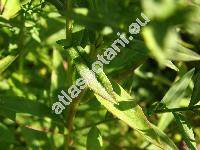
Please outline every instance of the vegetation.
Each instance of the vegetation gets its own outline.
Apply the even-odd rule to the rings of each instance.
[[[200,0],[195,0],[0,0],[0,150],[34,150],[38,149],[51,150],[66,150],[70,149],[79,150],[98,150],[102,149],[137,150],[166,150],[187,149],[194,150],[198,149],[200,141],[200,54]],[[129,27],[137,18],[141,18],[142,12],[151,20],[148,24],[142,27],[140,33],[135,35],[133,40],[125,47],[121,46],[117,56],[108,64],[103,66],[103,71],[97,73],[95,78],[92,74],[92,63],[97,60],[97,55],[101,55],[115,40],[119,38],[118,33],[130,36]],[[79,95],[71,101],[70,105],[67,105],[61,114],[55,114],[51,106],[58,101],[62,90],[67,91],[80,77],[85,80],[92,79],[86,88],[82,88]]]

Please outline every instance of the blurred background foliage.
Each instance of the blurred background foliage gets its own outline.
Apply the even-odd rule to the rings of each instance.
[[[5,150],[9,149],[30,150],[42,149],[46,150],[65,149],[66,145],[73,149],[80,150],[89,149],[117,149],[121,150],[160,149],[152,145],[137,132],[133,130],[125,123],[119,120],[97,101],[91,90],[86,90],[82,96],[73,121],[73,131],[70,135],[70,142],[67,144],[66,137],[68,131],[66,127],[68,123],[67,117],[70,112],[70,107],[66,107],[62,115],[55,115],[51,110],[52,104],[58,100],[57,96],[61,90],[66,89],[73,83],[72,79],[77,78],[76,73],[71,67],[66,51],[55,42],[65,38],[65,15],[64,0],[0,0],[0,149]],[[163,104],[169,109],[183,107],[193,107],[199,103],[200,99],[200,14],[200,0],[74,0],[71,17],[73,21],[73,43],[84,47],[91,60],[96,60],[96,55],[104,52],[117,37],[117,32],[128,34],[128,27],[143,11],[152,21],[146,26],[142,30],[126,48],[122,48],[120,53],[109,65],[105,65],[104,70],[108,77],[122,86],[143,109],[149,121],[165,132],[180,149],[194,149],[200,142],[200,110],[180,112],[159,114],[157,108],[161,109]],[[83,35],[82,42],[75,41]]]

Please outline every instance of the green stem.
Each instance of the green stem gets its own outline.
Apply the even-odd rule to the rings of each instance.
[[[23,15],[23,12],[20,17],[21,17],[21,21],[22,23],[20,27],[20,30],[18,44],[18,50],[20,54],[19,57],[19,72],[21,76],[21,81],[23,78],[23,72],[24,58],[25,51],[23,50],[24,46],[24,37],[25,39],[24,33],[25,19]]]
[[[80,102],[80,98],[76,98],[78,99],[74,99],[72,103],[70,105],[69,112],[68,110],[67,125],[68,133],[66,141],[67,142],[66,149],[70,149],[69,148],[72,142],[71,141],[71,135],[73,128],[73,123],[77,109],[78,106]]]
[[[65,0],[65,5],[66,15],[65,13],[66,17],[66,40],[72,41],[71,40],[71,35],[73,26],[71,17],[72,9],[72,1],[70,0]]]
[[[65,145],[64,145],[66,150],[69,150],[71,141],[71,135],[73,128],[73,120],[74,120],[77,108],[80,102],[80,97],[79,97],[75,99],[74,99],[70,106],[67,116],[67,122],[66,126],[68,130],[68,133],[65,138]],[[65,7],[66,15],[65,13],[66,21],[66,40],[70,42],[71,42],[72,38],[72,28],[73,28],[71,16],[72,8],[72,0],[65,0]],[[72,80],[72,64],[70,62],[70,57],[68,54],[68,77],[71,85],[73,83]]]
[[[195,106],[187,107],[176,108],[168,109],[156,110],[155,113],[163,113],[176,112],[192,111],[200,109],[200,105],[193,105]]]

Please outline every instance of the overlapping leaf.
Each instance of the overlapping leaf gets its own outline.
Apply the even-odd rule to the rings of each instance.
[[[191,99],[189,106],[192,106],[196,104],[200,101],[200,90],[199,92],[200,86],[200,71],[198,71],[196,77],[194,84],[194,87]]]
[[[167,107],[168,108],[175,108],[179,106],[180,106],[181,99],[184,97],[184,93],[190,82],[194,73],[194,68],[187,73],[180,79],[174,83],[172,87],[170,88],[161,101],[161,103],[164,103]],[[172,120],[173,119],[173,115],[170,113],[166,114],[161,115],[161,119],[159,120],[158,127],[163,130],[167,127]]]
[[[116,91],[115,96],[119,104],[114,104],[113,101],[112,96],[106,91],[104,86],[102,86],[101,81],[98,81],[89,69],[85,64],[85,63],[75,48],[69,48],[68,51],[77,70],[81,76],[81,77],[87,81],[89,80],[90,82],[88,86],[95,94],[97,98],[100,102],[105,107],[112,113],[117,117],[139,132],[151,142],[159,147],[163,149],[177,149],[173,142],[161,131],[156,127],[149,122],[143,112],[141,108],[135,103],[136,102],[131,100],[132,98],[129,94],[124,91],[120,86],[116,85],[115,85],[114,89],[115,93]]]
[[[197,149],[195,140],[194,135],[192,128],[187,121],[184,116],[179,113],[175,113],[175,111],[173,114],[177,123],[179,129],[183,137],[183,138],[187,145],[190,150],[195,150]]]

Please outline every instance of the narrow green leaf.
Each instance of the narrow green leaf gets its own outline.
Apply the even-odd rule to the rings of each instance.
[[[143,112],[141,108],[136,103],[136,102],[131,100],[132,98],[129,94],[124,91],[120,86],[116,85],[115,85],[114,89],[115,93],[116,101],[120,103],[119,104],[109,103],[114,101],[112,97],[105,89],[92,72],[85,64],[85,63],[78,52],[75,48],[69,48],[68,51],[74,65],[81,76],[81,77],[87,81],[89,81],[88,86],[95,94],[95,95],[101,104],[105,107],[113,114],[143,135],[145,137],[151,142],[159,147],[163,149],[177,149],[174,143],[161,131],[156,127],[149,122]]]
[[[199,92],[200,88],[200,72],[199,70],[196,76],[195,82],[194,83],[194,87],[191,99],[189,106],[192,106],[196,104],[200,101],[200,90]]]
[[[170,68],[176,71],[180,71],[179,70],[171,61],[167,60],[165,61],[167,62],[164,62],[165,65]]]
[[[148,140],[152,143],[158,147],[162,149],[168,149],[173,150],[177,149],[175,145],[171,140],[169,140],[171,139],[155,126],[148,121],[142,110],[142,108],[133,101],[131,96],[120,86],[114,83],[113,86],[116,96],[117,100],[119,104],[118,105],[116,104],[110,103],[106,100],[96,94],[95,94],[99,102],[110,112],[115,116],[123,121],[135,130],[137,131]]]
[[[188,73],[187,73],[180,79],[172,85],[172,86],[165,95],[161,101],[163,103],[165,103],[168,108],[175,107],[177,106],[172,106],[174,105],[170,102],[173,102],[177,100],[178,99],[182,98],[183,95],[191,80],[194,73],[195,69],[190,70]]]
[[[101,150],[103,146],[103,142],[100,131],[99,130],[97,127],[92,127],[89,132],[87,136],[87,150],[95,150],[93,149],[97,150]]]
[[[184,61],[199,61],[200,59],[200,55],[193,51],[179,44],[177,44],[176,48],[172,49],[168,49],[167,52],[167,56],[169,60]]]
[[[170,88],[161,101],[161,102],[165,104],[167,108],[175,108],[180,106],[180,102],[183,97],[184,97],[184,93],[188,86],[192,78],[195,69],[193,69],[188,72],[180,79],[174,83],[172,87]],[[163,130],[169,125],[173,118],[173,115],[170,113],[166,114],[161,115],[161,119],[159,120],[158,127]]]
[[[16,59],[18,55],[16,56],[9,55],[0,60],[0,73],[1,73],[6,70],[11,63]]]
[[[176,113],[174,112],[173,114],[178,126],[181,133],[185,142],[190,150],[196,150],[196,145],[194,135],[192,128],[187,122],[185,118],[182,114],[178,113]]]
[[[64,70],[63,58],[60,51],[54,47],[53,52],[52,65],[51,82],[51,94],[52,98],[53,98],[57,97],[57,91],[61,92],[58,90],[65,89],[67,86],[67,74],[65,68]]]
[[[81,57],[78,51],[74,48],[69,48],[71,49],[68,49],[69,54],[71,57],[72,61],[81,77],[86,81],[86,83],[91,90],[93,91],[97,94],[101,96],[111,102],[115,103],[115,99],[113,99],[113,98],[108,92],[97,79],[93,71],[90,70],[86,64],[85,66],[85,63],[83,59]]]
[[[115,98],[114,93],[111,82],[110,81],[102,69],[101,71],[96,73],[96,77],[97,79],[107,91],[109,95],[110,94],[113,98],[114,100]],[[91,61],[88,55],[87,57],[85,50],[81,47],[79,46],[76,48],[78,52],[82,53],[80,54],[81,56],[85,61],[86,62],[88,63],[88,67],[91,63],[92,65],[92,59]],[[92,68],[92,66],[89,67]]]
[[[154,36],[154,32],[155,32],[152,27],[145,27],[143,30],[143,34],[145,41],[146,44],[151,53],[152,57],[153,57],[158,61],[160,65],[163,65],[166,61],[167,60],[165,55],[164,54],[162,47],[158,44]]]

